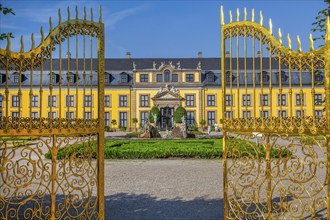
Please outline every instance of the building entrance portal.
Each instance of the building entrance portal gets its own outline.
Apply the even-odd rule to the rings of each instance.
[[[168,107],[163,107],[165,108],[160,108],[161,117],[160,124],[160,129],[163,130],[171,130],[173,127],[173,122],[174,108]]]

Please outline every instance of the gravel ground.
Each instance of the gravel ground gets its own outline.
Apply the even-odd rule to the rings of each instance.
[[[105,170],[105,218],[117,220],[126,219],[214,219],[223,219],[223,197],[222,160],[172,160],[132,160],[106,161]]]

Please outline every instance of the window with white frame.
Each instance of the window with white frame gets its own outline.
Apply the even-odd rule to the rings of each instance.
[[[19,117],[19,112],[12,112],[12,117],[14,118]]]
[[[149,107],[149,95],[140,95],[140,106],[143,107]]]
[[[265,110],[267,111],[260,111],[260,117],[264,117],[265,118],[269,117],[269,111]]]
[[[31,105],[33,107],[38,107],[38,95],[34,95],[32,96]]]
[[[314,115],[319,117],[320,116],[324,115],[323,114],[323,110],[315,110]]]
[[[215,106],[215,95],[207,95],[207,106]]]
[[[268,106],[269,104],[269,98],[268,94],[261,94],[260,97],[260,105],[263,106]]]
[[[147,118],[148,120],[148,111],[141,111],[140,114],[140,121],[141,119],[140,124],[144,125],[146,121]]]
[[[74,107],[74,95],[67,95],[66,98],[66,107]]]
[[[195,112],[193,111],[187,111],[187,117],[186,121],[187,125],[188,126],[192,124],[195,124]]]
[[[3,106],[3,97],[4,96],[0,95],[0,108],[4,107]]]
[[[283,105],[281,106],[286,106],[287,105],[287,101],[286,96],[287,98],[286,94],[278,94],[278,104],[279,106]]]
[[[119,106],[122,107],[127,107],[128,105],[127,95],[120,95],[119,98]]]
[[[244,111],[242,112],[243,114],[243,118],[251,118],[251,111]]]
[[[87,119],[92,119],[92,115],[90,111],[86,111],[85,113],[84,111],[84,118]]]
[[[242,97],[243,106],[251,106],[251,95],[249,94],[243,94]]]
[[[305,105],[305,101],[303,100],[305,100],[304,95],[306,94],[296,94],[296,105],[299,106],[301,105]]]
[[[287,111],[285,110],[279,110],[278,113],[278,117],[287,117]]]
[[[127,120],[128,122],[127,112],[120,112],[119,115],[119,126],[122,127],[127,127]]]
[[[194,82],[194,74],[186,74],[186,82]]]
[[[90,95],[85,95],[84,100],[84,106],[87,107],[91,107],[92,105],[92,96]]]
[[[322,94],[315,94],[314,97],[314,101],[315,105],[319,106],[322,105],[323,101]]]
[[[149,80],[149,75],[147,74],[141,74],[140,77],[140,82],[148,82]]]
[[[105,126],[110,126],[110,112],[104,112],[104,120]]]
[[[194,95],[186,95],[186,106],[195,106],[195,104]]]
[[[231,111],[226,111],[225,116],[227,118],[232,118],[233,116],[233,112]]]
[[[105,95],[104,98],[104,107],[110,107],[110,95]]]
[[[31,118],[38,118],[39,113],[37,112],[31,112]]]
[[[70,111],[71,112],[66,112],[66,118],[69,119],[73,119],[74,117],[74,112]]]
[[[56,107],[57,106],[57,102],[56,95],[52,95],[51,97],[49,94],[48,99],[48,107]]]
[[[305,114],[305,110],[296,110],[296,116],[299,117],[306,115]]]
[[[12,98],[12,107],[19,107],[20,103],[19,100],[19,96],[17,95],[13,95]]]
[[[48,112],[48,118],[50,118],[55,119],[57,115],[56,112]]]
[[[208,111],[207,114],[207,121],[208,125],[214,125],[215,123],[215,111]]]
[[[227,106],[232,106],[232,97],[234,96],[230,95],[226,95],[226,101],[225,99],[226,105]]]

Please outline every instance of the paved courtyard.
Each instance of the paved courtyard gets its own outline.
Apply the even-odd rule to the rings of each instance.
[[[120,220],[135,219],[213,219],[223,219],[222,164],[222,160],[182,160],[174,159],[172,160],[128,160],[106,161],[105,170],[105,215],[106,219]]]

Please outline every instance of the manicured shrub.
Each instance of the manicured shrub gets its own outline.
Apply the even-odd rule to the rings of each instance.
[[[177,123],[182,123],[182,116],[185,116],[185,119],[187,115],[186,110],[184,107],[180,106],[178,107],[177,108],[174,113],[174,121]]]
[[[128,127],[123,126],[119,126],[119,130],[123,132],[125,132],[127,128]]]

